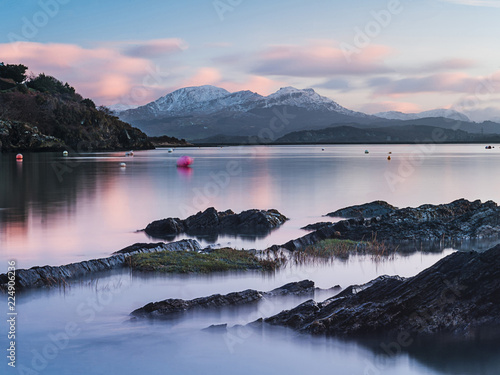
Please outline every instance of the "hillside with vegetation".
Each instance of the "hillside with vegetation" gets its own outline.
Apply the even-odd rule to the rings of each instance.
[[[0,151],[35,151],[69,149],[77,151],[100,150],[107,150],[150,149],[154,147],[143,132],[120,120],[106,107],[97,107],[91,99],[84,98],[79,94],[68,83],[64,83],[53,77],[42,73],[37,76],[27,76],[27,67],[23,65],[6,65],[0,62]]]

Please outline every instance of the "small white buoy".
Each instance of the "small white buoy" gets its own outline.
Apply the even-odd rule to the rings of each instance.
[[[369,151],[367,150],[364,151],[365,154],[369,154]]]
[[[68,156],[69,152],[68,154],[68,151],[64,150],[66,151],[63,151],[62,155],[63,153],[63,156]]]
[[[125,166],[126,168],[126,163],[120,163],[120,167],[124,168]]]
[[[173,151],[172,147],[171,149],[170,147],[167,151],[169,152],[167,153],[172,153]]]
[[[17,154],[16,156],[16,160],[21,161],[23,160],[23,155],[21,154]]]

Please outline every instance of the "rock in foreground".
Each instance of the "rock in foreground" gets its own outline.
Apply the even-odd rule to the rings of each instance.
[[[201,249],[200,245],[196,240],[188,239],[171,243],[141,244],[135,244],[119,251],[110,257],[90,260],[56,267],[51,266],[35,267],[28,269],[20,269],[16,270],[16,289],[22,289],[65,285],[68,279],[69,280],[94,274],[98,272],[110,270],[126,266],[129,257],[135,254],[144,253],[176,251],[197,251]],[[0,274],[0,290],[6,291],[8,286],[8,278],[7,274]]]
[[[449,334],[457,338],[467,338],[471,339],[481,337],[500,338],[500,244],[484,253],[468,252],[456,252],[415,276],[407,279],[396,277],[383,277],[375,280],[364,288],[348,288],[338,295],[319,303],[312,300],[307,301],[293,309],[285,311],[264,320],[266,323],[291,327],[297,330],[318,334],[345,336],[372,334],[395,335],[407,334],[413,337],[417,335]]]
[[[290,283],[266,293],[250,289],[239,292],[235,292],[224,295],[216,294],[206,297],[202,297],[191,300],[173,299],[168,299],[158,302],[150,303],[141,308],[133,311],[130,315],[142,317],[157,318],[170,316],[172,314],[179,313],[194,309],[218,308],[226,306],[235,306],[255,302],[266,296],[298,295],[311,294],[314,292],[314,282],[307,280]]]
[[[249,210],[236,214],[231,210],[220,212],[212,207],[182,220],[177,218],[169,218],[155,221],[147,225],[145,232],[152,237],[163,238],[169,238],[182,233],[186,233],[192,235],[199,235],[219,233],[238,234],[265,234],[281,225],[288,219],[276,210]]]

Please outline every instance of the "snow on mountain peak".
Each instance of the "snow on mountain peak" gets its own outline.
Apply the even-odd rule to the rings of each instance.
[[[267,108],[279,105],[294,106],[304,108],[308,110],[331,111],[348,115],[367,116],[364,114],[348,110],[329,98],[320,95],[311,88],[305,89],[299,89],[292,87],[284,87],[272,94],[265,97],[248,90],[231,93],[225,89],[208,85],[203,86],[187,87],[176,90],[138,109],[141,116],[178,116],[196,114],[209,114],[221,111],[248,111],[255,108]]]
[[[277,105],[287,105],[301,107],[311,110],[333,111],[344,114],[353,115],[366,115],[346,109],[331,99],[320,95],[311,88],[303,89],[299,89],[292,87],[284,87],[264,98],[266,102],[264,107],[269,107]]]

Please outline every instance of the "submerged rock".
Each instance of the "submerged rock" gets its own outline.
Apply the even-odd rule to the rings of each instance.
[[[163,238],[168,238],[183,233],[194,235],[198,235],[220,233],[245,234],[263,234],[281,225],[288,219],[278,211],[273,209],[267,210],[249,210],[236,214],[231,210],[220,212],[212,207],[182,220],[177,218],[170,218],[154,221],[145,227],[145,232],[152,237]]]
[[[148,244],[141,246],[143,244],[136,244],[122,250],[107,258],[96,259],[54,267],[53,266],[33,267],[29,269],[22,269],[16,270],[16,289],[21,289],[64,285],[67,280],[89,275],[97,272],[109,270],[126,266],[128,256],[139,253],[149,252],[170,251],[189,250],[193,251],[202,249],[200,245],[196,240],[187,239],[168,244],[164,243]],[[0,274],[0,290],[7,290],[8,279],[7,274]]]
[[[479,200],[471,202],[464,199],[460,199],[448,204],[436,205],[425,204],[415,208],[405,208],[392,210],[380,216],[368,218],[363,217],[344,220],[324,226],[320,226],[317,230],[302,237],[288,242],[280,246],[289,250],[296,250],[329,238],[337,238],[358,241],[370,241],[374,239],[391,243],[396,243],[404,241],[436,241],[496,237],[500,234],[500,209],[494,201],[488,201],[483,203]],[[361,208],[348,212],[362,212],[369,215],[373,214],[374,210],[364,210],[362,204]]]
[[[264,320],[266,323],[291,327],[297,330],[318,334],[345,336],[373,334],[405,334],[409,337],[439,334],[449,334],[456,338],[474,339],[479,337],[500,338],[500,244],[484,253],[468,252],[455,252],[413,277],[405,279],[397,277],[381,277],[364,286],[348,288],[336,296],[319,303],[312,300],[307,301],[291,310],[287,310]]]
[[[173,299],[168,299],[158,302],[150,303],[140,308],[133,311],[131,315],[138,317],[160,318],[194,309],[217,308],[227,306],[234,306],[246,304],[258,301],[266,296],[273,296],[296,295],[312,294],[314,291],[314,282],[307,280],[290,283],[269,292],[265,292],[249,289],[239,292],[235,292],[224,295],[216,294],[206,297],[202,297],[191,300]]]

